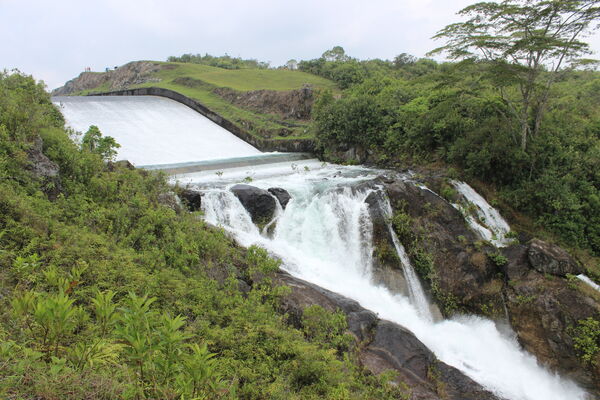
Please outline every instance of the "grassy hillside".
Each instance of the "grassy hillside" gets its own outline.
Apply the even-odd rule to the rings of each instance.
[[[310,121],[288,118],[284,118],[280,115],[237,106],[215,93],[216,88],[227,88],[242,92],[258,90],[265,90],[282,92],[300,89],[305,85],[309,85],[317,92],[324,90],[338,91],[336,84],[329,80],[306,72],[287,70],[259,69],[244,69],[232,70],[197,64],[166,62],[153,62],[162,66],[161,70],[152,74],[151,78],[158,78],[160,82],[151,82],[127,86],[131,88],[148,87],[152,86],[174,90],[198,101],[250,133],[258,137],[285,140],[313,137]],[[75,94],[86,94],[111,90],[111,82],[106,82],[96,87]]]
[[[228,87],[240,91],[262,90],[260,89],[282,91],[299,89],[306,84],[312,85],[314,88],[336,90],[336,84],[329,80],[309,73],[282,69],[278,70],[270,69],[243,69],[231,70],[198,64],[180,63],[160,63],[171,67],[160,71],[157,75],[166,82],[171,81],[179,77],[187,77],[200,80],[216,87]]]
[[[171,189],[163,176],[105,162],[99,145],[79,147],[69,137],[62,118],[42,86],[28,76],[0,74],[0,399],[85,399],[373,399],[401,398],[400,389],[390,386],[385,379],[365,375],[355,362],[344,331],[345,319],[322,310],[315,325],[324,331],[314,336],[287,325],[285,316],[278,313],[279,300],[285,289],[271,286],[271,277],[279,264],[260,249],[239,249],[223,231],[209,227],[194,213],[179,211],[162,201]]]

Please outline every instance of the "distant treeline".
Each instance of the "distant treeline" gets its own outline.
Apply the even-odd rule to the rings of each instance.
[[[259,61],[255,59],[243,59],[239,57],[232,57],[228,55],[220,56],[214,56],[207,54],[203,55],[199,54],[183,54],[181,57],[173,56],[168,57],[167,61],[172,62],[192,63],[197,64],[207,65],[220,68],[229,69],[266,69],[270,67],[268,62]]]

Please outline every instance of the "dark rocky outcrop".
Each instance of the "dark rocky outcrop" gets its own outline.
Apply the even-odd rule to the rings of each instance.
[[[269,188],[268,190],[272,195],[276,197],[276,198],[284,210],[291,199],[291,198],[290,194],[284,189],[280,188]]]
[[[509,262],[513,264],[510,271],[518,271],[517,275],[513,273],[505,289],[506,305],[511,324],[524,348],[533,354],[545,365],[573,379],[587,389],[600,396],[600,354],[596,354],[595,364],[581,362],[580,351],[574,347],[574,329],[580,321],[590,318],[600,318],[600,295],[595,295],[594,291],[588,292],[581,290],[577,282],[571,283],[565,279],[542,274],[532,269],[527,260],[522,256]],[[523,276],[525,270],[529,271]]]
[[[288,286],[292,291],[282,301],[282,309],[288,316],[290,323],[300,327],[303,310],[307,307],[316,304],[330,311],[340,310],[346,314],[350,332],[355,336],[360,360],[364,367],[376,374],[392,369],[398,372],[398,383],[403,382],[411,389],[411,399],[430,400],[490,400],[498,398],[456,369],[436,359],[432,352],[409,331],[397,324],[385,320],[381,320],[373,313],[361,307],[357,302],[281,272],[275,278],[276,284]]]
[[[253,221],[257,226],[262,227],[273,219],[276,209],[276,199],[268,191],[244,184],[239,184],[234,186],[230,189],[240,201],[244,207],[249,213]]]
[[[426,252],[433,260],[433,271],[428,272],[431,294],[447,314],[457,311],[479,314],[510,323],[517,335],[519,342],[541,362],[553,370],[571,378],[596,395],[600,395],[600,354],[595,355],[598,360],[596,365],[582,361],[580,350],[575,347],[575,327],[583,320],[590,318],[600,319],[600,296],[594,290],[586,291],[584,284],[564,278],[568,274],[582,273],[582,267],[563,249],[536,239],[526,244],[517,244],[498,250],[479,240],[478,236],[470,231],[461,214],[442,198],[410,181],[398,180],[383,182],[394,209],[410,216],[410,231],[407,238],[401,238],[412,257],[416,254],[410,246],[420,246],[419,252]],[[426,179],[429,187],[440,189],[440,178]]]
[[[179,195],[183,202],[189,210],[193,212],[201,210],[202,199],[203,193],[197,190],[189,188],[184,188],[179,191]]]
[[[542,241],[538,239],[535,239],[530,242],[528,253],[529,262],[534,269],[539,272],[563,277],[570,273],[576,275],[583,273],[583,269],[566,251],[559,247]]]
[[[240,107],[263,113],[270,113],[277,114],[281,117],[287,119],[293,119],[306,120],[310,119],[312,107],[314,100],[313,89],[309,86],[305,86],[301,89],[286,91],[264,90],[259,90],[244,92],[237,91],[229,88],[216,88],[212,91],[230,102]]]
[[[395,211],[405,214],[410,221],[410,231],[400,238],[421,276],[432,290],[435,299],[442,310],[447,315],[459,310],[467,312],[482,313],[483,308],[487,316],[497,316],[503,314],[502,279],[497,276],[498,268],[490,262],[486,254],[492,249],[478,243],[479,237],[469,229],[462,214],[441,197],[416,182],[397,179],[393,181],[383,183]],[[424,257],[419,260],[414,257],[420,254],[426,254],[431,258],[433,270],[425,272]]]
[[[61,182],[59,172],[59,166],[48,158],[43,152],[43,141],[38,135],[31,144],[31,147],[26,151],[28,160],[27,168],[33,175],[37,179],[42,183],[43,190],[50,199],[55,199],[62,190]]]

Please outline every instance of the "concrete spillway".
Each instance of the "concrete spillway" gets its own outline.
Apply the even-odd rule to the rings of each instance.
[[[91,125],[98,126],[104,136],[113,136],[121,146],[118,150],[117,159],[126,159],[138,166],[170,164],[197,162],[264,155],[257,149],[188,107],[175,101],[161,97],[151,96],[79,96],[63,97],[59,96],[51,99],[62,111],[68,126],[80,132],[86,132]]]

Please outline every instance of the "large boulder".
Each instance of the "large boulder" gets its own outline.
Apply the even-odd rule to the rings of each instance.
[[[568,274],[578,275],[584,272],[582,267],[564,250],[558,246],[547,243],[538,239],[533,239],[530,244],[528,255],[531,266],[538,272],[564,277]]]
[[[292,290],[282,300],[282,311],[288,315],[289,322],[300,327],[303,310],[310,305],[318,305],[330,311],[341,310],[347,317],[349,331],[355,336],[360,360],[364,367],[376,375],[391,369],[398,373],[398,383],[405,383],[410,388],[412,400],[498,400],[498,398],[458,370],[438,360],[432,352],[409,331],[403,327],[392,322],[380,319],[372,312],[363,308],[355,301],[324,289],[280,271],[275,278],[275,284],[288,286]]]
[[[273,195],[267,191],[247,184],[237,184],[230,189],[240,201],[251,217],[253,222],[258,226],[264,226],[273,219],[276,209],[276,201],[277,201]]]
[[[183,202],[187,207],[192,212],[201,210],[203,192],[190,188],[185,188],[179,191],[179,195]]]
[[[600,319],[600,296],[593,290],[587,291],[583,282],[569,280],[538,272],[530,269],[528,274],[518,279],[512,278],[505,289],[506,306],[511,325],[524,348],[536,356],[539,361],[552,370],[571,378],[590,391],[600,396],[600,353],[596,353],[595,358],[591,363],[583,362],[581,350],[576,347],[576,338],[579,334],[575,328],[583,321],[589,318]]]
[[[285,209],[287,205],[291,199],[291,195],[284,189],[280,188],[269,188],[268,191],[270,193],[274,196],[276,197],[283,209]]]

